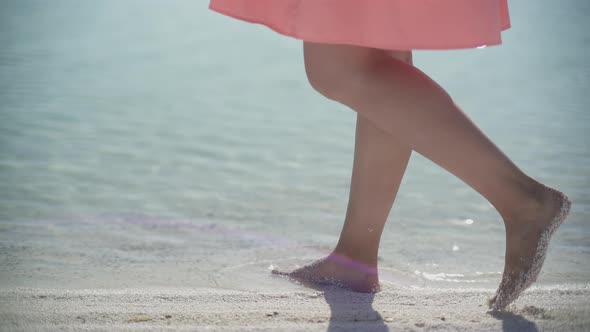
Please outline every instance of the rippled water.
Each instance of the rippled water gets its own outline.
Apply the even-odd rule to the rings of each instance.
[[[82,282],[122,266],[137,273],[152,272],[175,260],[179,272],[161,279],[214,286],[240,269],[250,271],[254,285],[269,265],[290,266],[318,256],[335,245],[345,213],[353,153],[355,113],[322,98],[309,87],[302,66],[301,42],[282,37],[264,28],[239,22],[208,11],[206,1],[72,1],[40,2],[12,0],[0,4],[0,279],[5,284],[37,284],[43,279],[54,285],[64,284],[64,276]],[[528,174],[567,193],[574,203],[571,217],[556,235],[540,283],[587,283],[590,278],[590,179],[589,122],[590,50],[590,7],[587,1],[530,1],[511,2],[512,28],[505,33],[503,46],[467,51],[415,52],[415,63],[443,85],[482,129]],[[468,186],[414,152],[381,242],[382,271],[393,283],[405,279],[454,285],[498,281],[503,261],[503,223],[488,202]]]

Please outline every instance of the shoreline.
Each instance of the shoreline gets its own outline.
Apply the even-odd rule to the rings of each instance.
[[[307,288],[291,291],[243,291],[208,288],[129,288],[98,289],[0,288],[0,330],[21,331],[47,331],[58,330],[81,331],[107,330],[125,331],[198,330],[217,331],[262,331],[279,330],[298,331],[371,330],[384,331],[393,330],[516,331],[558,330],[563,331],[590,331],[590,285],[563,285],[547,287],[534,287],[526,292],[505,312],[492,314],[485,303],[494,293],[489,289],[450,289],[387,287],[378,294],[361,294],[330,287],[315,290]]]

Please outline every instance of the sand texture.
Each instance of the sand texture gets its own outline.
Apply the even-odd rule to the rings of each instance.
[[[584,331],[590,330],[590,288],[585,286],[560,286],[548,288],[534,288],[528,291],[510,307],[510,312],[493,314],[487,310],[486,301],[493,294],[492,290],[474,289],[417,289],[389,287],[375,295],[355,293],[331,288],[316,290],[303,288],[299,291],[277,292],[257,292],[196,288],[56,289],[18,288],[0,290],[0,327],[2,331],[114,331],[273,331],[277,330],[292,331]]]

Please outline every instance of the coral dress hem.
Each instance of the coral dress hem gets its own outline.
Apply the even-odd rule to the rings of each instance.
[[[507,0],[447,0],[443,1],[411,0],[217,0],[210,0],[209,9],[224,15],[247,22],[264,25],[280,34],[297,39],[317,43],[340,44],[354,45],[389,50],[432,50],[465,49],[502,44],[501,32],[511,27],[508,11]]]

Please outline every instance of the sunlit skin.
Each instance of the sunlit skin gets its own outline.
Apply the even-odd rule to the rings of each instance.
[[[361,292],[375,292],[379,290],[377,258],[380,238],[390,210],[393,204],[412,151],[416,151],[456,176],[483,196],[496,208],[503,220],[506,231],[506,245],[504,275],[498,291],[503,302],[495,304],[496,296],[489,303],[496,309],[502,309],[522,291],[523,276],[530,275],[534,255],[545,254],[537,248],[543,232],[547,231],[563,206],[569,207],[569,201],[564,194],[537,181],[523,172],[485,135],[453,101],[444,89],[413,65],[411,51],[388,51],[357,46],[333,45],[304,42],[305,67],[311,85],[324,96],[347,106],[357,112],[355,151],[348,207],[340,238],[332,254],[313,263],[291,272],[277,272],[303,281],[317,283],[332,283]],[[528,278],[536,280],[536,274]]]

